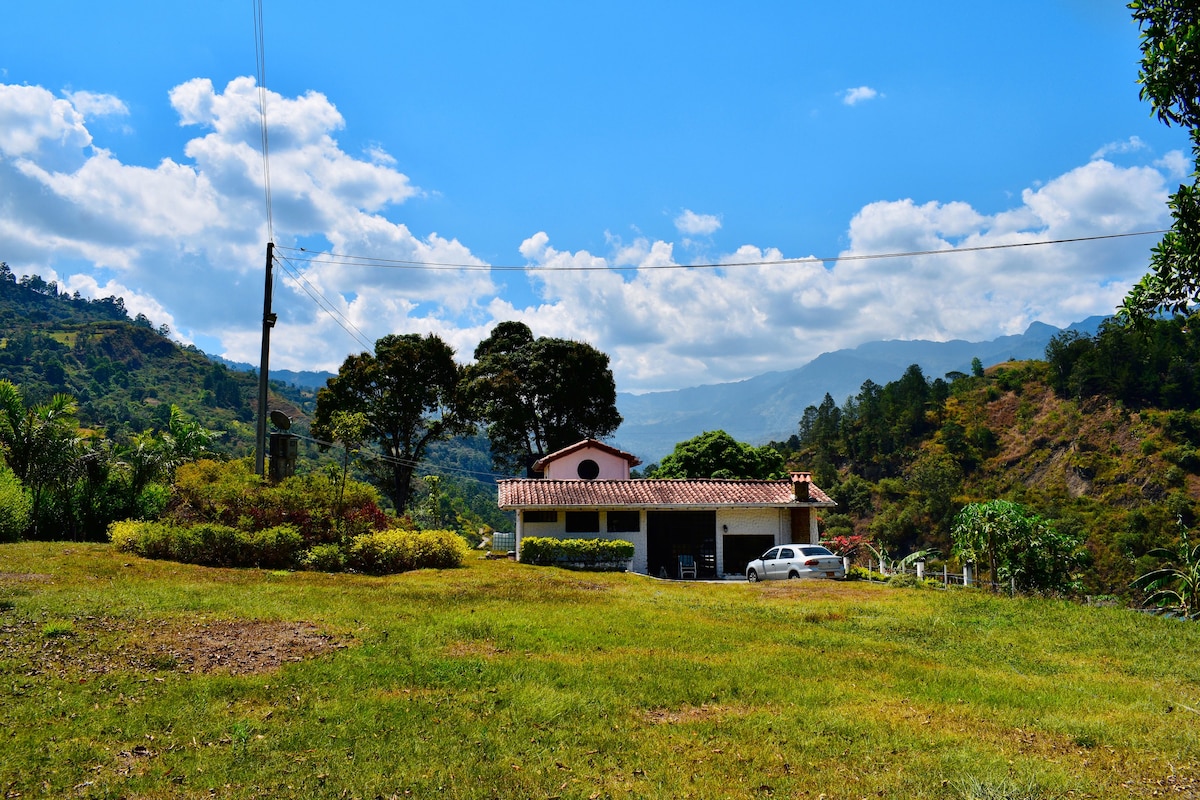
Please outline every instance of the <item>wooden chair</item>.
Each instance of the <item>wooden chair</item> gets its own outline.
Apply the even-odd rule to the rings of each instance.
[[[692,555],[680,555],[678,558],[678,567],[680,579],[684,579],[690,576],[693,580],[697,578],[697,570],[695,560]]]

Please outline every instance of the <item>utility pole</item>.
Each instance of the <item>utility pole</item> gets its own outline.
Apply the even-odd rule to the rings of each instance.
[[[255,456],[255,472],[260,476],[264,475],[265,457],[267,438],[268,410],[268,381],[270,332],[278,317],[272,312],[272,296],[273,280],[272,276],[273,258],[273,242],[268,241],[266,250],[264,303],[259,382],[259,396]]]

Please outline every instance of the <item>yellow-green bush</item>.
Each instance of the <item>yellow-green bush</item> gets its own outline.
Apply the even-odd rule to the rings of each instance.
[[[14,473],[6,466],[0,463],[0,542],[18,541],[30,525],[32,503],[28,492]]]
[[[246,531],[214,523],[202,523],[194,525],[176,525],[164,522],[124,521],[110,525],[109,534],[115,549],[148,558],[166,559],[208,566],[234,567],[288,568],[296,565],[303,546],[302,537],[294,526],[282,525],[258,531]]]
[[[360,535],[354,539],[349,550],[349,565],[354,569],[365,573],[378,575],[395,573],[424,568],[446,568],[460,566],[469,553],[466,542],[456,532],[444,530],[416,531],[395,529]]]
[[[588,569],[612,569],[622,567],[634,554],[634,545],[626,540],[590,539],[560,539],[549,537],[524,537],[521,543],[521,562],[541,565],[557,565],[578,566]]]

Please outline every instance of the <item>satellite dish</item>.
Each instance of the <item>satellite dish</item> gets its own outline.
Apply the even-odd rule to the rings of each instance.
[[[280,430],[285,431],[289,430],[292,422],[289,416],[277,409],[270,412],[270,419],[273,425]]]

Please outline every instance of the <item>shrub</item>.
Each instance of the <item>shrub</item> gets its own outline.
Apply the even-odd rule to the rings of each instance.
[[[234,567],[288,568],[296,564],[304,543],[294,526],[282,525],[259,531],[248,532],[211,522],[185,526],[161,522],[122,521],[110,526],[109,535],[115,549],[148,558],[173,560],[207,566]]]
[[[392,574],[421,568],[447,568],[459,566],[469,553],[466,543],[456,532],[443,530],[427,531],[415,531],[396,529],[391,529],[361,535],[355,538],[350,546],[348,563],[353,568],[365,573],[377,575]]]
[[[20,539],[29,526],[32,507],[32,503],[28,492],[13,472],[6,466],[0,464],[0,542],[15,541]]]
[[[296,528],[306,546],[347,541],[360,534],[389,528],[389,519],[379,506],[379,495],[373,488],[355,481],[347,481],[344,487],[324,473],[312,473],[290,477],[277,485],[265,483],[251,471],[248,461],[219,462],[199,461],[181,467],[177,472],[168,517],[177,524],[215,523],[248,531],[261,531],[281,525],[290,525]]]
[[[300,562],[303,567],[310,570],[325,572],[339,572],[345,569],[347,561],[346,553],[340,545],[331,543],[315,545],[307,550],[300,558]]]
[[[522,539],[520,553],[522,562],[538,565],[564,565],[577,566],[587,569],[611,569],[623,567],[625,562],[634,556],[634,547],[632,543],[622,540],[594,539],[560,539],[548,537],[527,537]]]

